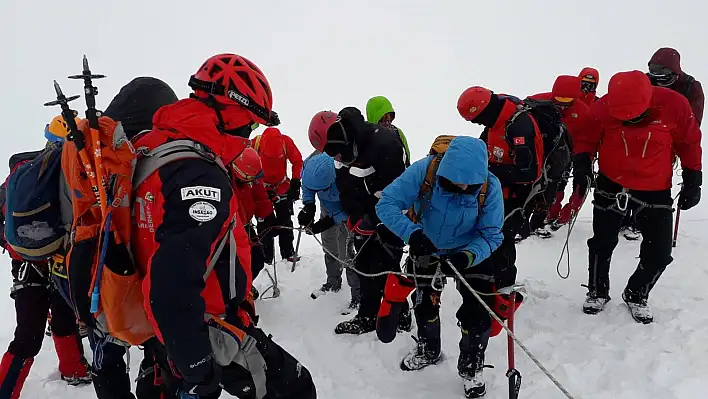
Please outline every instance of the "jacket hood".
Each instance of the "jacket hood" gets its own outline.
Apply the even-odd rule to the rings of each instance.
[[[678,75],[682,75],[682,70],[680,64],[680,55],[678,51],[672,48],[661,48],[655,52],[648,63],[648,65],[654,64],[661,65],[668,68],[673,72]]]
[[[467,184],[471,185],[476,184],[483,184],[488,175],[488,158],[487,145],[481,140],[473,137],[459,136],[452,140],[440,163],[437,173],[437,175],[445,178],[454,183]]]
[[[314,191],[318,191],[326,189],[332,186],[335,182],[336,172],[335,173],[334,159],[323,153],[312,156],[305,161],[302,177],[302,184],[306,187]]]
[[[595,80],[595,82],[599,83],[599,73],[597,69],[590,67],[586,67],[584,68],[583,68],[578,76],[581,80],[584,77],[589,76],[587,75],[592,76]]]
[[[225,165],[230,164],[249,144],[249,139],[221,133],[217,128],[219,122],[214,110],[198,100],[189,98],[181,100],[174,104],[165,106],[159,109],[153,119],[154,129],[168,130],[175,139],[188,138],[205,146],[221,158]],[[249,119],[248,112],[238,107],[231,107],[233,112],[242,112]]]
[[[151,77],[138,77],[125,85],[113,99],[105,111],[105,115],[115,120],[120,121],[129,140],[142,131],[151,129],[153,117],[160,107],[175,103],[178,99],[173,90],[164,81]]]
[[[386,97],[382,96],[377,96],[372,98],[367,102],[366,109],[367,121],[370,123],[378,124],[385,114],[395,112],[393,107],[390,101]]]
[[[567,75],[562,75],[557,77],[555,81],[553,86],[552,93],[553,97],[561,97],[572,98],[576,99],[582,97],[583,94],[581,90],[581,80],[579,77]]]
[[[259,147],[259,153],[265,156],[273,158],[283,158],[287,155],[285,149],[285,142],[282,134],[278,128],[270,127],[265,129],[261,137]]]
[[[608,89],[607,98],[608,109],[610,116],[621,121],[627,121],[639,116],[647,110],[652,102],[654,89],[649,79],[643,72],[635,70],[636,71],[620,72],[614,75],[610,80]]]

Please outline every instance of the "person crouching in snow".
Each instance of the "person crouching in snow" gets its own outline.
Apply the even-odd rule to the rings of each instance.
[[[245,148],[241,154],[237,157],[231,165],[230,172],[234,191],[239,201],[239,216],[249,237],[251,245],[251,271],[253,281],[265,267],[265,257],[263,247],[252,223],[254,216],[260,221],[259,227],[263,229],[267,226],[276,226],[276,222],[273,205],[269,198],[265,187],[259,179],[264,175],[259,154],[253,148]],[[251,291],[254,300],[260,296],[258,291],[252,284]]]
[[[599,154],[599,172],[594,193],[593,228],[594,236],[588,240],[589,256],[589,272],[588,293],[582,309],[585,313],[595,314],[603,310],[610,297],[609,271],[611,258],[618,241],[618,235],[622,218],[628,211],[634,211],[643,236],[638,267],[630,278],[622,295],[636,321],[647,324],[654,320],[647,300],[650,292],[665,269],[672,261],[672,201],[671,191],[674,153],[681,159],[683,184],[677,206],[682,210],[691,209],[699,203],[702,183],[701,132],[687,100],[680,94],[664,87],[653,87],[648,77],[640,71],[618,72],[609,82],[608,94],[595,103],[581,123],[574,145],[574,187],[577,192],[585,193],[593,177],[591,160]]]
[[[339,200],[339,191],[335,183],[336,175],[334,159],[325,154],[316,154],[305,160],[302,178],[302,190],[304,207],[298,215],[299,225],[307,227],[306,232],[310,234],[322,234],[322,242],[325,252],[325,258],[327,281],[322,287],[311,294],[313,299],[328,292],[337,292],[341,289],[343,264],[339,261],[347,259],[347,241],[349,233],[346,226],[347,216],[341,207]],[[357,309],[360,301],[359,277],[352,269],[347,269],[346,275],[351,291],[351,300],[345,314]],[[321,219],[313,223],[316,211],[315,196],[319,197],[321,208]],[[337,115],[332,113],[335,120]]]
[[[488,169],[486,144],[481,140],[469,137],[455,137],[440,162],[428,200],[419,198],[419,191],[425,183],[428,167],[437,156],[432,155],[416,162],[383,191],[381,199],[376,207],[377,215],[385,226],[409,244],[408,267],[417,267],[420,260],[430,256],[426,269],[417,270],[418,274],[430,274],[429,269],[436,270],[438,261],[446,276],[454,275],[447,265],[448,261],[464,275],[472,273],[494,275],[494,263],[484,262],[503,241],[502,227],[504,220],[504,207],[502,189],[499,181]],[[468,398],[481,397],[486,392],[482,376],[485,349],[490,335],[492,319],[485,309],[467,289],[458,285],[463,302],[457,313],[462,331],[458,372],[465,381],[465,393]],[[402,370],[418,370],[441,361],[441,345],[439,312],[441,292],[429,285],[417,286],[413,301],[419,304],[414,309],[418,332],[417,346],[402,359],[401,366]],[[487,293],[494,292],[492,281],[470,277],[467,281],[476,290]],[[404,212],[412,206],[419,216],[415,224]],[[388,280],[398,278],[392,275]],[[488,301],[494,297],[487,296]]]

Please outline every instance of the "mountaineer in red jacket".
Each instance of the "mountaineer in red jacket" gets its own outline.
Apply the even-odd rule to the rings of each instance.
[[[647,303],[648,295],[665,269],[672,261],[672,162],[675,154],[681,159],[683,183],[677,206],[682,210],[687,210],[699,204],[702,183],[701,132],[687,100],[680,94],[662,87],[653,87],[647,76],[639,71],[619,72],[610,80],[608,94],[595,103],[581,123],[574,145],[574,187],[577,192],[585,193],[593,176],[591,159],[599,156],[599,173],[594,194],[593,226],[594,236],[588,241],[589,253],[589,274],[588,293],[582,310],[590,315],[600,312],[609,300],[609,272],[611,255],[618,242],[618,234],[622,217],[629,210],[635,211],[643,236],[637,269],[630,278],[622,296],[637,322],[648,323],[653,321],[652,312]]]
[[[687,98],[699,126],[701,125],[704,109],[704,95],[701,83],[693,77],[682,71],[680,60],[680,55],[677,50],[670,48],[659,48],[654,54],[648,63],[649,71],[648,75],[653,85],[669,88],[681,94]]]
[[[583,82],[578,76],[562,75],[556,78],[551,92],[537,94],[529,97],[533,99],[553,101],[554,105],[560,110],[563,122],[571,139],[569,142],[573,142],[575,133],[578,128],[578,122],[590,109],[583,99],[585,95],[581,89]],[[555,195],[553,202],[548,211],[536,212],[532,215],[531,224],[532,232],[542,237],[550,237],[551,233],[542,225],[552,223],[551,229],[556,230],[563,224],[567,223],[573,210],[577,212],[583,199],[574,192],[566,208],[567,218],[561,218],[564,193],[568,180],[565,175],[555,187],[548,187],[554,191],[550,194],[551,199]],[[572,165],[568,166],[567,173],[569,177]]]
[[[588,67],[583,68],[578,76],[582,80],[581,89],[583,93],[582,100],[584,102],[589,106],[599,100],[599,98],[596,94],[596,90],[599,83],[599,73],[596,68]]]
[[[249,137],[255,124],[278,125],[277,113],[272,111],[272,92],[262,71],[246,58],[235,54],[220,54],[206,60],[188,82],[194,93],[191,97],[160,108],[153,118],[153,129],[136,140],[135,147],[151,152],[161,146],[182,145],[152,159],[163,163],[135,188],[135,218],[131,240],[135,261],[143,275],[144,308],[170,363],[162,372],[177,371],[180,378],[169,378],[168,383],[178,397],[218,398],[222,389],[234,396],[241,397],[245,393],[259,397],[285,391],[289,398],[316,398],[315,388],[308,370],[255,326],[255,311],[250,300],[251,276],[251,246],[239,214],[239,203],[227,169],[249,145]]]
[[[259,238],[254,228],[252,221],[255,216],[262,224],[272,226],[276,224],[273,205],[263,184],[260,180],[264,175],[260,158],[255,150],[247,147],[236,159],[232,164],[230,169],[234,190],[239,201],[239,216],[249,236],[251,247],[251,272],[254,280],[264,268],[264,252]],[[259,296],[258,291],[252,285],[251,292],[255,300]]]
[[[297,255],[293,246],[294,235],[292,229],[293,223],[291,218],[294,214],[293,203],[300,198],[301,176],[303,165],[302,155],[293,141],[290,137],[281,133],[279,129],[271,127],[264,130],[262,135],[254,137],[252,141],[253,147],[259,154],[263,167],[264,176],[262,180],[274,205],[277,225],[286,227],[275,232],[279,237],[279,244],[281,257],[291,262],[297,260]],[[274,235],[266,234],[262,239],[263,248],[265,255],[265,263],[271,264],[275,261],[274,244]],[[288,160],[292,166],[292,177],[288,179],[287,170]],[[259,226],[259,232],[273,226]]]

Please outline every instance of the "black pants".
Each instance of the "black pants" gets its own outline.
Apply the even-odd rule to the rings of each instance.
[[[383,226],[380,226],[375,234],[369,237],[355,236],[354,244],[357,254],[355,261],[355,267],[360,271],[366,273],[377,273],[385,271],[400,271],[400,264],[403,253],[403,241]],[[381,303],[386,282],[387,275],[376,277],[368,277],[360,276],[361,301],[358,315],[362,317],[376,317]]]
[[[11,296],[14,300],[16,312],[16,326],[13,339],[9,345],[8,352],[20,358],[26,359],[35,357],[40,351],[47,322],[47,315],[51,308],[51,325],[52,333],[60,337],[78,335],[76,317],[72,310],[57,290],[50,285],[49,272],[46,266],[39,266],[19,261],[12,261],[13,289]]]
[[[131,392],[131,381],[127,371],[127,367],[124,358],[126,351],[126,347],[108,342],[103,342],[93,330],[89,330],[89,340],[93,353],[92,375],[93,379],[93,385],[98,399],[135,399],[135,397]]]
[[[284,259],[290,257],[295,253],[293,245],[294,237],[293,229],[276,229],[275,234],[268,234],[262,239],[263,251],[266,263],[272,263],[275,257],[274,248],[274,238],[276,234],[279,238],[279,245],[281,257]],[[278,202],[274,202],[274,210],[278,226],[293,227],[292,217],[294,213],[293,210],[293,202],[287,199],[283,199]]]
[[[588,240],[589,254],[589,290],[596,291],[599,296],[609,296],[609,271],[612,254],[618,242],[618,236],[623,218],[630,209],[636,216],[636,221],[642,232],[642,239],[639,265],[629,280],[626,289],[632,294],[645,299],[665,269],[672,261],[672,232],[673,218],[671,206],[673,201],[670,190],[654,191],[629,191],[630,195],[638,201],[630,199],[627,204],[627,211],[619,210],[614,195],[622,190],[621,186],[600,175],[597,180],[597,184],[594,196],[593,225],[593,237]],[[645,202],[645,206],[637,201]]]

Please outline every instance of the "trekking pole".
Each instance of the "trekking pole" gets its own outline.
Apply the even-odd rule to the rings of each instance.
[[[506,374],[509,384],[509,399],[518,399],[521,383],[521,374],[515,367],[515,363],[514,340],[511,334],[507,333],[508,343],[508,370]],[[510,296],[510,303],[509,316],[507,320],[507,326],[513,334],[514,329],[514,316],[516,308],[516,297],[517,299],[516,291],[512,288]]]
[[[81,97],[78,95],[72,96],[67,98],[63,93],[60,86],[55,79],[53,85],[57,96],[56,100],[45,103],[44,106],[54,106],[59,105],[62,110],[61,114],[68,126],[70,132],[67,136],[67,140],[76,146],[81,162],[91,185],[92,185],[92,190],[96,196],[96,199],[100,201],[98,182],[97,183],[96,175],[93,171],[93,167],[85,147],[85,135],[79,130],[74,118],[78,114],[69,108],[68,103]]]
[[[85,114],[89,124],[91,136],[91,140],[94,148],[94,156],[96,163],[95,167],[99,191],[99,198],[102,212],[106,217],[106,210],[108,205],[106,201],[106,189],[107,181],[103,171],[101,145],[99,139],[99,125],[98,118],[102,116],[102,112],[97,110],[95,97],[98,93],[98,88],[93,85],[93,79],[98,79],[105,78],[105,75],[95,74],[91,73],[86,55],[83,55],[83,67],[82,74],[69,76],[68,79],[83,80],[84,84],[84,96],[87,107]]]
[[[291,273],[295,270],[298,259],[299,248],[301,240],[302,232],[303,232],[302,228],[300,228],[298,234],[295,250],[294,256],[292,264]]]
[[[674,249],[677,245],[677,241],[679,228],[680,216],[681,209],[677,206],[676,216],[675,221],[674,231],[672,243],[672,246]]]

